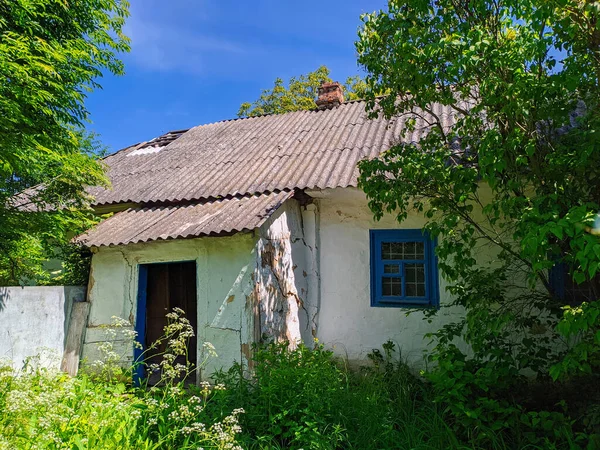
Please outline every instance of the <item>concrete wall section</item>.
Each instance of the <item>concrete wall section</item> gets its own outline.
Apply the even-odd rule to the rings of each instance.
[[[127,357],[132,359],[132,345],[125,339],[111,337],[106,329],[112,322],[115,315],[125,319],[134,327],[137,308],[138,278],[138,265],[145,264],[184,261],[195,261],[197,269],[198,319],[198,353],[200,362],[204,360],[203,343],[208,341],[214,345],[219,356],[207,360],[203,368],[203,378],[209,375],[217,368],[230,366],[234,361],[243,362],[242,348],[247,348],[252,341],[253,317],[247,311],[252,308],[247,304],[253,290],[252,276],[256,263],[256,239],[253,234],[245,233],[229,237],[189,239],[146,243],[100,249],[93,257],[89,294],[91,305],[90,316],[84,344],[83,358],[89,363],[103,357],[98,350],[99,345],[109,339],[115,340],[115,348]]]
[[[404,308],[370,307],[370,259],[369,230],[398,228],[419,229],[424,226],[424,219],[418,215],[410,216],[400,226],[391,215],[386,215],[379,223],[373,220],[365,195],[360,190],[347,188],[310,192],[318,206],[319,216],[318,238],[319,246],[318,270],[316,274],[320,284],[320,309],[318,319],[318,337],[322,343],[332,347],[336,353],[353,361],[364,361],[368,353],[388,340],[395,342],[401,350],[402,357],[406,359],[415,367],[423,363],[423,351],[428,343],[423,336],[446,323],[462,311],[442,308],[430,324],[423,317],[423,312],[414,312],[408,317]],[[442,306],[449,301],[444,281],[440,276],[440,290]]]
[[[15,370],[21,369],[26,359],[31,358],[33,362],[45,367],[58,370],[63,354],[72,304],[76,301],[85,301],[85,287],[77,287],[47,286],[45,287],[0,287],[0,359],[12,365]]]
[[[278,341],[287,340],[294,346],[310,333],[309,325],[310,319],[305,304],[309,288],[305,266],[305,246],[301,211],[297,200],[291,199],[281,206],[259,230],[259,239],[257,245],[257,265],[256,270],[254,300],[258,305],[258,320],[260,325],[257,329],[256,341],[264,337]]]

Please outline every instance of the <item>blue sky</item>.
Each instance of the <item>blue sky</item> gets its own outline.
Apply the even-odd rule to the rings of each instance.
[[[314,70],[321,65],[328,65],[332,78],[340,81],[359,73],[354,46],[361,14],[384,8],[386,0],[344,0],[336,3],[310,0],[297,1],[185,0],[132,0],[126,33],[132,40],[132,51],[123,57],[127,73],[120,77],[107,76],[99,81],[103,88],[92,93],[86,102],[93,122],[87,127],[98,134],[111,153],[130,144],[150,139],[168,131],[235,117],[241,102],[255,100],[263,89],[271,87],[276,77],[287,78]]]

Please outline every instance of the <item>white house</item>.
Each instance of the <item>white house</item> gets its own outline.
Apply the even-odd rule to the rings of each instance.
[[[428,342],[422,337],[450,320],[451,310],[445,310],[428,323],[419,312],[406,316],[407,308],[436,308],[449,300],[437,270],[433,241],[422,234],[423,219],[415,214],[400,225],[390,216],[374,222],[364,194],[357,187],[357,161],[376,156],[398,140],[417,141],[428,129],[428,114],[420,113],[415,131],[401,137],[406,118],[368,120],[364,101],[344,102],[340,84],[334,83],[322,87],[316,110],[224,121],[166,134],[155,139],[122,150],[106,158],[112,188],[92,188],[97,211],[115,213],[79,239],[94,251],[88,293],[91,309],[84,342],[83,358],[94,359],[97,344],[106,339],[100,325],[110,323],[113,315],[129,319],[145,346],[160,334],[167,310],[178,306],[186,311],[198,335],[189,353],[200,359],[204,340],[213,344],[220,357],[211,361],[204,374],[237,361],[248,362],[252,344],[264,338],[311,344],[314,338],[350,361],[362,361],[370,351],[388,340],[396,342],[405,358],[417,365]],[[439,105],[432,112],[445,123],[452,124],[452,111]]]

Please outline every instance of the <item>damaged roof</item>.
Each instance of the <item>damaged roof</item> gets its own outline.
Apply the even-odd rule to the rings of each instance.
[[[111,188],[93,187],[89,191],[95,198],[95,206],[129,202],[140,203],[191,201],[239,195],[243,196],[286,189],[327,188],[356,186],[358,174],[357,163],[362,159],[376,156],[388,149],[391,143],[399,140],[406,122],[413,114],[388,120],[384,118],[368,119],[364,101],[351,101],[329,109],[304,111],[224,121],[169,133],[146,143],[127,148],[105,158]],[[431,127],[435,117],[423,112],[418,112],[415,130],[401,139],[406,142],[417,142]],[[452,108],[435,105],[432,112],[441,119],[443,126],[450,126],[454,120]]]
[[[78,237],[77,241],[87,246],[101,246],[120,245],[160,240],[179,239],[202,236],[227,235],[243,231],[249,231],[261,226],[282,203],[293,195],[292,192],[283,192],[223,199],[201,203],[132,208],[118,213],[98,224],[95,228]]]
[[[94,187],[88,190],[95,199],[94,206],[122,205],[134,203],[135,207],[117,213],[77,239],[86,246],[123,245],[149,241],[229,234],[256,229],[286,200],[297,190],[356,186],[358,177],[357,163],[362,159],[376,157],[396,142],[418,142],[439,119],[445,129],[454,123],[453,109],[436,104],[430,114],[419,110],[390,120],[382,117],[369,120],[364,101],[350,101],[331,108],[224,121],[171,132],[147,142],[129,147],[105,158],[111,188]],[[401,135],[408,119],[417,119],[414,131]]]

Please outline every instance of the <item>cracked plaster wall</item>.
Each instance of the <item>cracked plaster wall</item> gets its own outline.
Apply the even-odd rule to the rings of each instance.
[[[193,260],[197,267],[198,320],[198,359],[203,360],[202,343],[206,341],[214,345],[219,357],[208,360],[201,375],[204,379],[218,368],[228,368],[234,360],[248,365],[251,355],[251,344],[264,339],[280,341],[288,340],[294,344],[304,340],[309,343],[316,334],[316,305],[311,302],[309,284],[315,277],[313,267],[316,256],[315,240],[316,212],[312,204],[301,208],[296,200],[290,198],[254,233],[241,233],[228,237],[216,237],[143,243],[99,249],[93,256],[89,288],[91,308],[85,339],[83,359],[92,362],[100,358],[98,345],[110,339],[105,329],[115,315],[128,320],[132,329],[135,325],[138,284],[138,265]],[[133,355],[130,342],[118,338],[114,342],[115,349],[126,357],[124,363],[130,363]],[[311,235],[305,240],[303,227],[305,222]]]
[[[429,324],[418,311],[408,316],[403,308],[375,308],[370,306],[370,275],[369,230],[399,228],[392,215],[388,215],[378,222],[374,221],[363,192],[348,188],[308,192],[313,198],[313,203],[302,206],[294,199],[287,200],[258,230],[229,237],[212,237],[141,244],[102,249],[94,255],[88,297],[92,303],[83,356],[93,361],[95,354],[95,345],[106,339],[98,325],[110,323],[112,314],[134,321],[137,290],[137,264],[174,261],[195,260],[197,264],[199,344],[199,356],[204,339],[215,346],[220,358],[210,361],[204,371],[204,376],[221,367],[226,368],[235,360],[246,364],[251,357],[251,344],[265,338],[279,341],[304,342],[309,346],[315,337],[351,362],[365,361],[368,353],[389,339],[397,344],[406,360],[416,366],[422,363],[422,354],[427,345],[424,335],[447,323],[463,311],[444,308]],[[424,220],[415,214],[402,223],[403,228],[421,228]],[[443,282],[440,278],[441,303],[449,301]]]
[[[256,305],[255,316],[255,340],[289,341],[293,347],[303,341],[311,339],[313,319],[316,313],[308,303],[309,295],[309,276],[307,270],[307,245],[304,237],[302,209],[295,199],[290,199],[276,211],[266,223],[259,229],[257,247],[258,256],[255,277],[254,301]]]
[[[388,340],[395,342],[402,352],[402,357],[416,368],[423,364],[423,352],[427,347],[428,339],[424,339],[424,335],[437,329],[463,313],[461,309],[443,308],[429,323],[423,319],[423,313],[417,311],[408,316],[403,308],[370,307],[370,256],[369,229],[423,228],[424,219],[416,214],[410,215],[400,226],[391,214],[387,214],[378,222],[374,221],[364,192],[353,188],[337,189],[307,192],[315,198],[319,213],[318,238],[319,245],[318,260],[320,303],[317,337],[340,356],[357,363],[367,360],[367,354]],[[450,300],[449,295],[445,290],[445,281],[440,277],[440,300],[442,305]]]
[[[406,360],[415,367],[423,363],[422,355],[427,346],[424,335],[437,329],[462,314],[462,310],[443,308],[429,324],[418,311],[408,316],[403,308],[379,308],[370,306],[370,258],[369,229],[422,228],[424,221],[419,215],[412,215],[400,226],[390,214],[377,223],[373,219],[364,193],[354,188],[308,191],[313,203],[301,206],[295,199],[287,200],[257,231],[230,236],[156,242],[101,249],[93,258],[88,297],[92,303],[83,356],[92,362],[97,355],[96,345],[107,338],[99,326],[110,323],[112,314],[134,321],[137,290],[137,264],[191,260],[197,262],[199,345],[198,353],[202,359],[202,342],[206,340],[215,346],[220,358],[208,361],[203,377],[221,367],[227,368],[234,360],[247,364],[251,357],[251,344],[265,338],[280,341],[303,342],[309,346],[315,337],[352,363],[365,361],[369,352],[391,339],[397,344]],[[441,304],[449,301],[444,282],[440,277]],[[131,354],[128,342],[122,352]]]
[[[228,367],[235,361],[242,362],[245,357],[243,350],[249,348],[253,338],[253,321],[252,306],[248,301],[253,291],[253,274],[256,263],[256,237],[251,233],[241,233],[230,237],[212,237],[193,239],[154,242],[106,248],[101,248],[93,257],[89,288],[90,313],[84,344],[83,359],[89,363],[99,359],[98,345],[109,339],[104,327],[111,324],[114,315],[128,320],[134,328],[137,307],[138,265],[142,264],[184,261],[195,261],[197,270],[198,320],[198,348],[199,362],[204,358],[202,344],[206,341],[214,345],[219,357],[207,360],[201,375],[204,379],[218,368]],[[133,351],[130,342],[118,338],[114,343],[116,351],[126,356],[127,363],[131,361]]]

